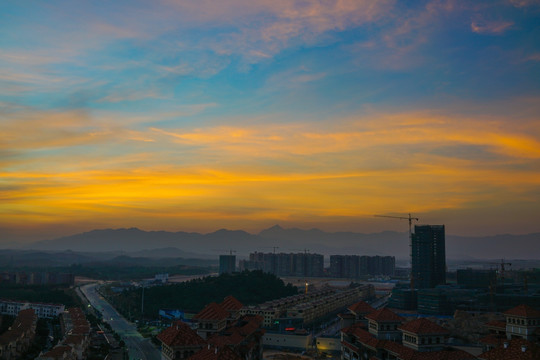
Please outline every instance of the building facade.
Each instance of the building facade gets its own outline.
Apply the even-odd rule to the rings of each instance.
[[[244,260],[240,261],[240,270],[260,270],[280,276],[317,277],[324,276],[324,256],[320,254],[300,253],[260,253],[256,252],[250,254],[249,260]]]
[[[348,255],[330,255],[330,274],[332,277],[343,278],[356,278],[367,275],[376,275],[393,276],[395,272],[395,257],[391,256],[370,256]]]
[[[446,281],[445,238],[445,225],[416,225],[414,234],[411,235],[412,264],[411,279],[414,283],[414,287],[419,289],[428,288],[433,288],[438,285],[444,285]]]
[[[230,273],[234,273],[236,270],[236,256],[234,255],[220,255],[219,260],[219,274]]]
[[[35,313],[38,318],[53,318],[59,316],[65,309],[64,305],[60,304],[37,303],[33,303],[21,301],[7,300],[0,300],[0,314],[4,315],[17,316],[20,311],[28,309],[33,309]]]

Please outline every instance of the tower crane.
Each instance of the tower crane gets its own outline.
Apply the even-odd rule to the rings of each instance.
[[[512,264],[508,262],[504,262],[506,261],[504,259],[500,259],[502,260],[498,263],[491,263],[489,264],[496,265],[500,266],[500,277],[503,282],[504,282],[505,269],[506,265],[511,266]]]
[[[409,228],[409,238],[411,238],[412,230],[412,220],[419,221],[419,218],[414,217],[413,218],[409,212],[408,217],[395,216],[379,215],[375,215],[373,216],[378,217],[393,218],[403,220],[408,220]]]
[[[414,288],[414,275],[412,272],[412,224],[413,220],[418,222],[420,218],[414,217],[413,218],[409,212],[408,217],[397,216],[379,215],[373,215],[376,217],[392,218],[397,219],[404,220],[408,220],[409,228],[409,244],[410,248],[411,268],[411,295]]]

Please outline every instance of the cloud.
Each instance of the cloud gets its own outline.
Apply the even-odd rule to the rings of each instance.
[[[540,62],[540,53],[535,53],[525,57],[523,61],[526,62],[530,61],[533,62]]]
[[[499,35],[511,29],[514,23],[510,21],[492,21],[476,20],[471,22],[471,30],[476,33],[481,34]]]
[[[509,0],[510,4],[518,8],[524,8],[534,6],[540,6],[540,1],[538,0]]]
[[[540,139],[525,133],[511,131],[505,119],[488,120],[491,124],[486,131],[486,121],[478,121],[468,118],[457,118],[437,116],[427,113],[415,112],[395,114],[373,114],[373,118],[368,117],[354,118],[338,121],[332,126],[326,126],[319,130],[310,123],[260,125],[249,127],[222,126],[181,131],[151,128],[152,131],[172,138],[174,142],[185,145],[202,147],[216,153],[229,153],[236,156],[243,154],[242,158],[300,155],[313,156],[313,155],[363,151],[371,148],[384,146],[392,148],[402,146],[416,148],[419,153],[445,144],[454,145],[480,146],[491,152],[510,157],[528,159],[540,159]]]

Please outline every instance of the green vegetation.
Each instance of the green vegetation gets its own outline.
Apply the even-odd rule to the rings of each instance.
[[[14,316],[6,315],[0,315],[0,334],[1,334],[8,330],[12,325],[15,319],[15,317]]]
[[[116,264],[109,262],[103,264],[74,264],[70,266],[42,267],[32,267],[28,266],[15,268],[15,270],[11,269],[10,271],[30,272],[71,273],[78,276],[101,280],[130,280],[148,278],[154,277],[155,274],[163,273],[167,273],[171,275],[205,275],[215,271],[215,267],[202,267],[183,265],[161,266],[157,266],[153,264],[145,265],[137,265],[122,263]]]
[[[61,272],[67,272],[72,273],[76,276],[81,276],[94,279],[107,280],[128,280],[148,278],[154,277],[155,274],[166,273],[173,275],[203,275],[211,273],[211,268],[206,268],[182,265],[170,266],[152,266],[118,265],[92,266],[84,264],[71,265],[73,266],[63,268]]]
[[[73,289],[66,286],[57,286],[59,285],[52,286],[32,285],[10,284],[3,284],[0,288],[0,298],[12,300],[35,302],[54,303],[63,304],[67,307],[78,306],[80,305],[80,300]]]
[[[38,319],[36,326],[36,331],[34,341],[30,345],[27,351],[23,354],[21,354],[20,359],[23,360],[29,359],[27,360],[35,359],[39,354],[45,347],[47,343],[47,338],[49,334],[49,329],[47,323],[51,320],[42,319]]]
[[[232,295],[245,305],[255,304],[299,293],[297,288],[290,284],[285,285],[282,280],[274,275],[258,271],[246,272],[235,274],[224,274],[217,277],[208,277],[192,280],[188,282],[172,285],[151,287],[144,290],[144,318],[157,318],[159,309],[169,308],[174,309],[181,309],[187,312],[197,313],[207,304],[211,302],[221,303],[227,295]],[[113,293],[109,288],[104,288],[104,292],[108,299],[124,316],[132,318],[140,318],[142,289],[126,290],[118,294]]]

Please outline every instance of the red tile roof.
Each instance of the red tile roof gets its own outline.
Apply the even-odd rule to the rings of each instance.
[[[242,360],[242,358],[229,348],[226,346],[218,348],[213,347],[202,349],[187,359],[190,360]]]
[[[341,332],[348,334],[352,334],[356,328],[361,328],[367,330],[367,326],[363,323],[356,323],[348,327],[346,327],[341,329]]]
[[[67,354],[73,353],[73,349],[71,346],[67,345],[56,345],[55,347],[46,353],[42,355],[40,356],[42,357],[47,358],[60,359],[58,360],[64,359],[64,354],[69,353]]]
[[[36,325],[37,321],[37,317],[33,309],[26,309],[20,311],[14,321],[10,329],[2,334],[0,336],[0,344],[6,344],[8,343],[24,337],[31,337],[35,330]]]
[[[199,320],[221,320],[229,318],[229,312],[219,305],[215,303],[210,303],[197,314],[192,319]]]
[[[186,324],[181,321],[178,321],[173,323],[170,327],[162,331],[157,337],[163,343],[169,346],[177,346],[200,345],[206,345],[206,342],[193,330]]]
[[[527,305],[522,304],[504,312],[505,315],[509,315],[514,316],[530,318],[540,318],[540,311],[537,310]]]
[[[536,345],[533,343],[523,339],[516,338],[508,341],[508,345],[506,349],[503,345],[483,353],[478,356],[479,359],[486,360],[536,360],[540,359],[540,346]],[[522,346],[526,346],[525,351],[523,351]]]
[[[221,304],[220,304],[223,309],[228,310],[240,310],[243,306],[243,304],[234,297],[232,296],[227,296]]]
[[[416,334],[449,334],[449,331],[441,326],[440,326],[433,322],[423,318],[419,318],[408,322],[398,327],[399,330],[410,332]]]
[[[359,315],[364,314],[368,314],[373,312],[376,311],[375,309],[365,302],[364,301],[360,301],[360,302],[354,304],[349,307],[348,309],[354,313]]]
[[[436,351],[430,352],[415,352],[414,356],[411,360],[474,360],[478,359],[474,356],[462,350],[456,349],[449,349],[447,350]]]
[[[499,335],[491,334],[486,336],[479,339],[479,342],[483,344],[493,345],[498,346],[502,346],[503,342],[508,340],[507,339],[505,335]]]
[[[506,330],[506,322],[502,321],[491,321],[485,324],[486,327],[496,328],[502,330]]]
[[[373,348],[373,349],[382,348],[383,344],[384,343],[378,340],[371,334],[367,331],[359,327],[354,327],[350,333],[350,335],[354,336],[357,340],[359,342],[366,346]]]
[[[390,341],[385,341],[384,344],[384,349],[392,353],[396,356],[403,360],[409,360],[413,359],[417,351],[414,350],[396,342]]]
[[[246,315],[240,319],[233,325],[229,327],[220,335],[215,335],[209,339],[209,343],[219,346],[227,344],[232,345],[237,345],[241,343],[248,337],[254,333],[258,331],[264,334],[264,330],[260,329],[264,319],[260,316]]]
[[[85,336],[81,335],[68,335],[64,341],[63,342],[64,344],[69,345],[73,344],[74,345],[79,345],[83,343],[85,339]]]
[[[373,320],[379,322],[403,322],[405,319],[388,309],[384,308],[379,310],[378,310],[369,314],[365,316],[368,319]]]

